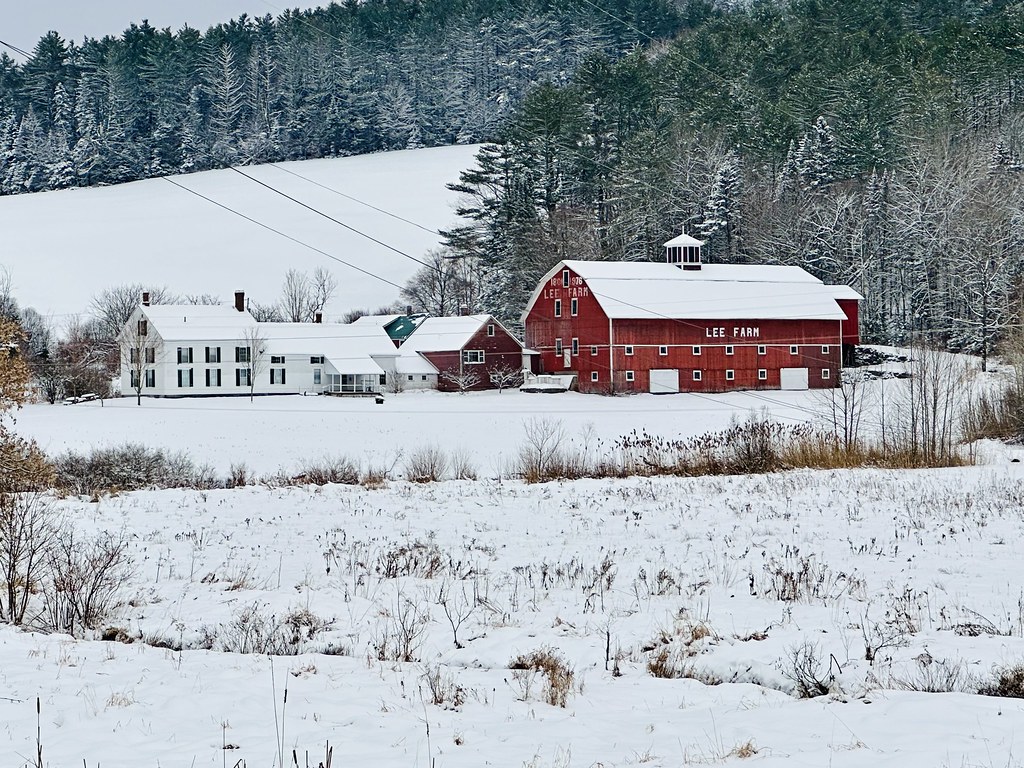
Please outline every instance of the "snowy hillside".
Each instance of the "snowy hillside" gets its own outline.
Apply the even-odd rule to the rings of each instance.
[[[12,274],[14,295],[21,306],[32,306],[44,314],[54,314],[59,328],[66,315],[87,311],[91,296],[108,287],[128,282],[164,285],[179,294],[211,293],[229,299],[234,290],[243,289],[255,300],[266,304],[277,298],[284,273],[289,267],[307,271],[322,265],[334,273],[341,286],[327,314],[393,302],[398,298],[398,288],[367,276],[275,234],[159,178],[110,187],[70,190],[0,198],[0,264]],[[456,197],[444,185],[457,180],[459,172],[472,164],[477,146],[447,147],[280,164],[303,179],[271,166],[244,168],[245,172],[335,218],[417,258],[440,241],[436,233],[402,222],[335,193],[333,189],[432,230],[450,226],[456,219],[453,208]],[[293,237],[400,285],[420,266],[322,217],[229,170],[174,177],[174,181]]]

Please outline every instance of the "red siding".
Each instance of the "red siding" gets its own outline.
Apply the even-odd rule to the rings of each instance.
[[[855,299],[838,299],[837,303],[848,318],[843,324],[843,344],[857,345],[860,343],[859,332],[859,301]]]
[[[518,372],[522,367],[522,345],[499,324],[492,321],[484,324],[481,328],[461,349],[442,352],[428,352],[423,354],[442,374],[446,371],[458,371],[471,368],[479,373],[480,381],[470,389],[477,390],[494,389],[489,378],[490,372],[497,368],[506,367]],[[462,365],[462,352],[468,350],[484,350],[484,363]],[[438,389],[442,391],[456,391],[458,387],[444,379],[443,375],[438,376]],[[488,336],[486,330],[491,323],[494,327],[494,336]]]
[[[541,373],[575,372],[581,392],[649,392],[651,369],[678,369],[681,391],[721,391],[734,389],[779,388],[781,368],[808,368],[810,387],[836,386],[841,366],[841,340],[840,321],[805,320],[715,321],[699,320],[615,320],[613,326],[614,359],[609,352],[609,320],[582,280],[570,271],[568,288],[564,286],[561,272],[549,281],[528,314],[525,322],[527,346],[540,352]],[[560,338],[563,349],[570,351],[569,367],[555,349]],[[561,317],[554,316],[554,301],[561,300]],[[578,354],[571,355],[572,338],[578,339]],[[577,316],[571,314],[571,299],[578,300]],[[759,370],[766,370],[766,380],[758,379]],[[700,371],[701,381],[693,381],[694,371]],[[633,381],[627,381],[627,371],[633,371]],[[758,346],[765,346],[764,354],[759,353]],[[734,378],[726,378],[731,369]]]

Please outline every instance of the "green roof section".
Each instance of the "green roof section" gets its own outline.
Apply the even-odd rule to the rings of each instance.
[[[427,316],[421,314],[419,315],[401,315],[383,327],[385,331],[391,339],[400,343],[405,341],[416,329]]]

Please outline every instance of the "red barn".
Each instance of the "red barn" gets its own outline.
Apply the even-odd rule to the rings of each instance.
[[[666,263],[562,261],[542,279],[523,312],[527,347],[540,352],[540,373],[576,374],[580,392],[638,392],[721,391],[737,389],[801,389],[837,386],[844,352],[859,342],[857,308],[860,296],[847,286],[828,286],[798,267],[702,264],[701,241],[683,235],[666,243]]]

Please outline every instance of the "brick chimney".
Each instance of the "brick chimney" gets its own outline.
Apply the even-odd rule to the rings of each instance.
[[[412,305],[406,305],[406,315],[410,317],[413,313],[413,309]]]
[[[144,291],[142,294],[142,306],[150,306],[150,300],[151,296],[149,291]]]
[[[244,291],[235,291],[234,298],[234,305],[235,309],[239,312],[245,312],[245,295]]]
[[[470,310],[468,305],[462,304],[459,308],[459,316],[470,316]]]

